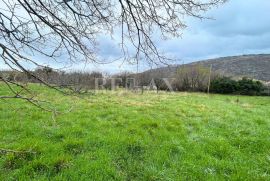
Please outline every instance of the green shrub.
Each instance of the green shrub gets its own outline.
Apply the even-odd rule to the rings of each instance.
[[[228,94],[232,94],[236,92],[238,88],[237,81],[230,79],[232,78],[226,77],[221,77],[214,79],[211,83],[211,84],[210,88],[211,92],[215,93]]]
[[[261,95],[264,89],[264,88],[263,84],[259,81],[255,81],[251,79],[245,77],[238,81],[232,79],[228,77],[221,77],[214,79],[211,83],[210,89],[212,93],[228,94],[232,94],[251,95]]]
[[[259,95],[263,92],[264,88],[263,84],[259,81],[255,81],[251,79],[247,78],[242,78],[242,79],[238,81],[238,92],[243,95]]]

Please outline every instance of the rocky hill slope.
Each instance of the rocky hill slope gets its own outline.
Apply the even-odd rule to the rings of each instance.
[[[270,54],[259,54],[257,55],[247,55],[227,57],[223,57],[214,59],[205,60],[183,65],[179,65],[168,67],[164,67],[147,71],[145,72],[150,73],[157,74],[157,73],[163,76],[164,77],[173,77],[173,76],[181,66],[190,66],[199,65],[210,68],[211,64],[212,66],[212,70],[218,72],[223,75],[235,77],[247,77],[256,79],[268,82],[269,80],[270,82]]]

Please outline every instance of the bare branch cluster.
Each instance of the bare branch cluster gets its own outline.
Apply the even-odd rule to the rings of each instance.
[[[68,61],[73,62],[84,61],[101,64],[107,62],[98,58],[98,43],[97,38],[103,34],[108,34],[113,36],[115,31],[120,31],[121,37],[119,41],[124,59],[138,61],[142,59],[148,62],[155,63],[165,62],[168,58],[157,48],[156,35],[165,38],[181,35],[182,29],[186,27],[184,20],[185,16],[190,16],[198,18],[204,18],[201,13],[208,10],[212,7],[225,2],[227,0],[15,0],[1,0],[0,17],[0,46],[1,52],[0,57],[0,61],[4,62],[10,69],[25,72],[48,86],[51,86],[27,70],[27,63],[36,66],[42,66],[40,62],[32,57],[42,56],[55,61],[64,55]]]
[[[180,35],[182,29],[186,26],[183,21],[184,16],[191,16],[199,18],[204,18],[199,14],[203,11],[207,11],[210,8],[224,2],[224,0],[175,0],[171,1],[163,0],[101,0],[70,0],[72,1],[54,0],[29,0],[31,1],[23,0],[14,1],[8,0],[1,0],[5,8],[0,10],[1,48],[13,56],[17,56],[21,59],[30,60],[23,56],[28,51],[34,53],[38,53],[53,58],[57,57],[64,52],[68,54],[68,58],[72,61],[78,61],[79,58],[89,61],[100,63],[95,55],[97,51],[97,44],[96,39],[99,34],[104,33],[113,33],[117,27],[121,27],[122,37],[122,45],[123,51],[127,53],[127,42],[130,42],[137,50],[135,56],[137,59],[140,53],[148,60],[153,61],[157,58],[161,61],[159,50],[156,48],[153,37],[157,33],[164,37]],[[5,59],[9,59],[12,57],[1,57]],[[35,61],[31,63],[39,63]]]

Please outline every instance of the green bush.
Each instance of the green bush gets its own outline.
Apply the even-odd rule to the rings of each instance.
[[[232,78],[226,77],[221,77],[214,79],[211,83],[211,84],[210,88],[211,92],[215,93],[228,94],[232,94],[237,91],[238,88],[237,81],[230,79]]]
[[[251,79],[246,78],[242,78],[242,79],[238,81],[238,92],[243,95],[259,95],[263,92],[264,88],[263,84],[259,81],[254,81]]]
[[[211,82],[211,86],[210,88],[211,92],[215,93],[228,94],[232,94],[251,95],[261,95],[264,90],[264,88],[263,84],[259,81],[255,81],[251,79],[245,77],[240,80],[236,81],[228,77],[220,77],[215,79]]]

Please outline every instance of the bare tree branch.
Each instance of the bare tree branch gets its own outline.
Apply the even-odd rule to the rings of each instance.
[[[225,2],[227,0],[101,0],[16,0],[1,0],[0,17],[0,49],[1,51],[0,60],[13,70],[24,72],[50,88],[61,90],[50,84],[28,70],[28,66],[40,67],[43,63],[31,57],[43,56],[53,61],[55,61],[65,55],[69,62],[77,62],[81,60],[88,62],[101,64],[107,61],[100,59],[97,40],[100,35],[105,34],[113,36],[115,31],[121,31],[121,38],[120,47],[122,51],[124,60],[134,60],[138,63],[139,61],[143,60],[152,64],[165,63],[170,59],[158,48],[157,39],[156,37],[165,38],[180,36],[183,30],[186,26],[184,21],[185,17],[189,16],[202,19],[205,18],[202,13]],[[1,96],[1,98],[25,98],[15,91],[9,87],[14,96]],[[2,76],[1,80],[8,85],[16,82],[8,82]],[[31,98],[25,99],[33,103],[36,102]],[[20,86],[22,91],[26,91],[25,86]]]

